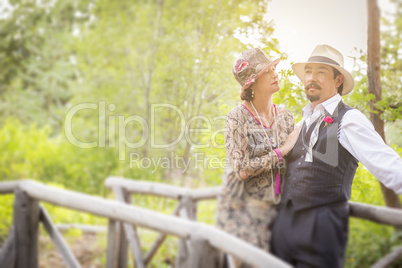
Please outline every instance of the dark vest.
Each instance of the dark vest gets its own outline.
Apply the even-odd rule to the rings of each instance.
[[[311,134],[314,128],[316,123],[312,124],[307,132],[304,124],[293,150],[287,155],[288,167],[285,179],[282,201],[285,205],[290,199],[296,210],[336,203],[350,199],[352,182],[358,165],[358,160],[351,155],[339,142],[337,137],[344,114],[352,108],[340,101],[332,116],[333,123],[325,126],[325,122],[321,122],[318,139],[313,148],[313,162],[305,162],[305,157]]]

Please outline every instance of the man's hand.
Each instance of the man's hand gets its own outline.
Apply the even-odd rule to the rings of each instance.
[[[297,126],[296,127],[291,133],[290,133],[283,146],[279,148],[283,156],[284,156],[290,152],[293,148],[297,140],[300,133],[301,127],[301,125]]]

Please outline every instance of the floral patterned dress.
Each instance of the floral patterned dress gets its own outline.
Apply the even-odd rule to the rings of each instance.
[[[277,154],[271,150],[266,137],[259,122],[245,106],[239,105],[231,110],[228,114],[226,120],[225,136],[226,156],[227,160],[223,180],[223,189],[218,199],[217,227],[265,250],[269,251],[271,233],[270,228],[277,214],[277,207],[274,201],[274,191],[275,177],[279,166]],[[294,127],[294,121],[292,113],[288,110],[274,105],[276,117],[276,122],[269,127],[263,126],[270,140],[273,149],[282,146]],[[283,186],[283,179],[286,171],[282,164],[280,169],[281,179],[281,186]],[[271,166],[275,166],[271,172]],[[279,143],[277,139],[278,134]]]

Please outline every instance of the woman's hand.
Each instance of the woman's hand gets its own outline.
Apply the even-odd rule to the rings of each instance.
[[[284,156],[290,152],[293,148],[297,140],[301,129],[301,125],[297,127],[290,133],[285,142],[284,145],[279,148],[282,154],[282,156]]]

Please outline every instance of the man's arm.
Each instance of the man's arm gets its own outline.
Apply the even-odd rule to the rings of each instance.
[[[347,150],[358,160],[380,181],[387,187],[393,190],[398,194],[402,194],[402,160],[396,152],[386,145],[379,134],[375,130],[371,122],[359,111],[354,109],[345,113],[340,126],[341,129],[339,137],[339,141],[343,147]]]

